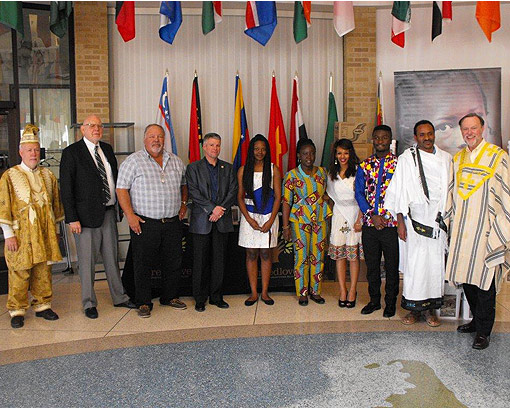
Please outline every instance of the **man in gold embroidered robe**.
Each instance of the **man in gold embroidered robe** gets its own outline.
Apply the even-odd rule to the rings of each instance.
[[[19,151],[22,159],[22,163],[7,170],[0,179],[0,223],[5,237],[5,256],[8,269],[8,291],[7,308],[10,314],[12,328],[21,328],[24,324],[24,316],[30,305],[28,295],[29,288],[33,299],[31,303],[37,316],[48,320],[58,320],[58,315],[51,309],[52,291],[51,264],[62,259],[58,244],[56,223],[63,219],[63,208],[61,204],[57,181],[49,169],[39,167],[40,155],[40,146],[37,134],[38,128],[32,125],[27,125],[21,138]]]
[[[448,214],[451,234],[449,253],[446,270],[447,280],[456,285],[463,284],[463,288],[473,316],[472,321],[457,328],[460,333],[477,333],[472,348],[483,349],[488,347],[495,318],[495,296],[510,268],[510,219],[509,156],[505,151],[483,139],[484,121],[479,115],[471,113],[463,117],[459,122],[463,138],[467,146],[455,155],[453,161],[454,170],[450,184],[451,193]]]

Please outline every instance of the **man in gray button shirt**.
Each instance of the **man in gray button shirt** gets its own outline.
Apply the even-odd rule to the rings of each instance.
[[[186,309],[186,305],[178,299],[179,284],[181,273],[182,251],[182,232],[181,221],[186,213],[186,203],[188,199],[188,192],[185,179],[185,166],[179,157],[164,150],[164,130],[160,125],[151,124],[146,127],[144,134],[144,149],[131,154],[120,166],[117,187],[119,202],[128,220],[131,231],[131,249],[133,254],[136,301],[140,317],[149,317],[152,308],[151,295],[151,270],[158,265],[155,261],[160,261],[163,285],[160,303],[181,310]]]

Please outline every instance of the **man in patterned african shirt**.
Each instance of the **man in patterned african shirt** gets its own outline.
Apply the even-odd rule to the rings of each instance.
[[[483,118],[473,112],[462,118],[459,122],[462,135],[467,146],[455,155],[453,161],[453,171],[450,187],[451,195],[447,213],[451,228],[450,247],[446,270],[447,279],[453,284],[462,285],[473,316],[472,321],[457,328],[458,333],[477,333],[472,345],[473,349],[484,349],[489,346],[490,336],[495,318],[495,296],[510,268],[510,218],[509,157],[507,153],[497,146],[483,140],[484,122]]]
[[[381,309],[381,294],[380,290],[381,282],[381,255],[384,254],[386,281],[385,307],[383,316],[388,318],[394,316],[396,311],[396,301],[399,289],[399,248],[397,230],[397,223],[389,211],[384,208],[384,198],[397,164],[397,157],[389,151],[392,138],[392,132],[390,126],[380,125],[374,128],[372,138],[375,154],[366,159],[359,165],[355,181],[355,197],[363,214],[362,239],[367,269],[367,278],[369,285],[370,302],[361,310],[361,314],[370,314],[377,310]]]
[[[39,168],[40,156],[40,146],[37,134],[39,129],[32,125],[27,125],[21,138],[19,152],[22,159],[22,163],[7,170],[0,180],[0,225],[3,230],[5,241],[5,256],[8,268],[8,294],[7,305],[11,318],[11,326],[18,329],[24,325],[24,316],[29,306],[28,293],[29,287],[33,298],[31,303],[37,316],[49,320],[58,320],[58,315],[51,309],[52,291],[51,263],[61,260],[56,227],[56,223],[63,220],[63,212],[56,178],[48,168]]]

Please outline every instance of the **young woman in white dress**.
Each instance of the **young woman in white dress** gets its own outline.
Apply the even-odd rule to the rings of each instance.
[[[258,261],[259,255],[261,260],[262,291],[261,300],[268,305],[274,305],[274,300],[269,297],[268,290],[272,265],[270,248],[278,246],[278,230],[279,222],[277,217],[281,201],[281,176],[278,167],[271,163],[270,145],[264,136],[258,134],[249,142],[246,164],[238,170],[238,204],[242,214],[239,233],[239,246],[246,248],[246,265],[252,295],[245,302],[246,307],[256,303],[258,299],[257,285],[258,271]]]
[[[334,203],[330,242],[328,253],[331,258],[336,261],[336,268],[340,290],[338,303],[340,307],[355,308],[357,294],[356,289],[360,266],[359,260],[363,258],[363,250],[361,242],[361,212],[355,199],[354,182],[359,161],[351,141],[347,139],[340,139],[333,144],[331,164],[329,171],[327,187],[327,194]],[[346,276],[347,261],[349,261],[349,268],[351,285],[347,291]]]

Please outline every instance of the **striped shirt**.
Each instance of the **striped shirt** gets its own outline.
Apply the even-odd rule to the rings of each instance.
[[[181,186],[186,184],[185,179],[185,166],[180,158],[172,153],[164,151],[163,156],[163,167],[159,165],[144,148],[130,155],[120,166],[117,183],[117,188],[129,190],[132,206],[135,213],[152,219],[171,218],[178,214],[181,204]]]

